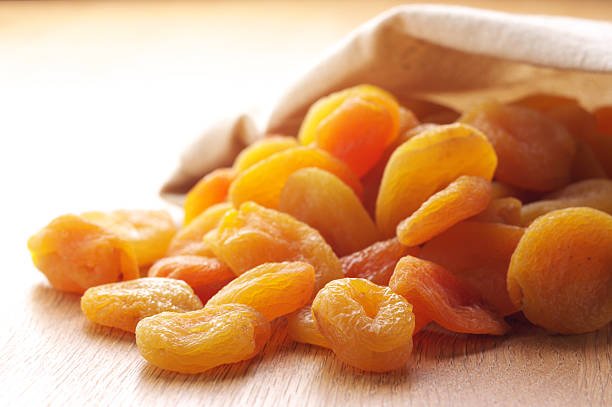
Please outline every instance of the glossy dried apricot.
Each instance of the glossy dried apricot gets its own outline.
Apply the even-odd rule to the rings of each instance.
[[[448,271],[435,263],[407,255],[398,262],[389,283],[389,287],[396,293],[401,295],[413,305],[416,322],[416,332],[432,321],[451,331],[461,333],[502,335],[507,332],[508,328],[503,319],[487,309],[478,294]]]
[[[195,218],[187,225],[178,230],[178,231],[171,241],[168,248],[167,256],[188,255],[192,255],[210,257],[212,253],[203,240],[206,233],[217,227],[220,220],[229,209],[233,208],[231,204],[227,203],[221,203],[210,206]]]
[[[591,179],[571,184],[556,192],[546,196],[541,200],[523,206],[521,214],[521,220],[523,225],[528,225],[538,217],[554,210],[572,207],[577,207],[581,206],[594,208],[610,214],[612,214],[612,180],[606,179]]]
[[[450,183],[447,187],[431,196],[413,213],[397,226],[397,235],[399,242],[407,246],[417,246],[427,241],[456,224],[485,210],[491,201],[491,186],[489,181],[483,178],[472,176],[462,176]]]
[[[101,285],[89,288],[81,298],[81,310],[90,321],[101,325],[117,328],[133,333],[138,322],[146,317],[158,314],[165,311],[178,312],[192,311],[202,308],[202,303],[189,286],[183,281],[166,278],[156,278],[152,277]]]
[[[491,200],[491,201],[485,210],[470,219],[475,221],[488,222],[503,223],[511,225],[521,225],[521,214],[522,204],[519,199],[512,197],[506,197],[504,198],[499,198]]]
[[[250,359],[257,355],[270,337],[270,324],[259,312],[248,306],[241,304],[226,304],[218,306],[208,306],[200,310],[182,313],[164,312],[141,320],[136,327],[136,343],[141,354],[149,363],[163,369],[184,373],[199,373],[221,365],[239,362]]]
[[[163,210],[117,210],[109,212],[94,211],[81,214],[83,218],[104,228],[116,234],[133,247],[139,266],[147,266],[165,255],[170,242],[176,232],[176,225],[168,212]]]
[[[401,258],[407,255],[417,256],[420,250],[419,247],[408,247],[401,244],[396,237],[388,240],[377,242],[370,246],[362,250],[343,257],[340,260],[345,277],[362,278],[367,279],[378,285],[387,285],[397,262]]]
[[[247,169],[240,173],[232,185],[229,193],[231,202],[237,207],[245,202],[252,201],[266,207],[274,209],[278,208],[281,191],[288,177],[297,170],[309,167],[316,167],[332,173],[337,176],[349,186],[360,197],[362,193],[362,187],[357,177],[344,163],[323,150],[312,147],[297,147],[274,154]]]
[[[279,209],[318,230],[337,255],[342,256],[364,248],[378,240],[379,234],[376,226],[353,191],[337,177],[330,173],[316,168],[307,168],[295,172],[287,180],[281,194],[280,199]]]
[[[414,316],[411,305],[402,297],[394,293],[387,287],[379,286],[365,279],[345,278],[330,282],[317,294],[312,305],[312,312],[318,328],[329,343],[333,351],[341,360],[350,365],[366,371],[384,372],[404,367],[409,359],[412,351],[412,338],[414,327]]]
[[[496,179],[521,188],[537,191],[550,191],[565,185],[570,179],[571,167],[575,152],[574,140],[564,127],[537,111],[519,106],[503,105],[496,102],[488,102],[476,106],[465,112],[461,119],[462,122],[472,125],[484,132],[493,145],[500,162],[495,175]]]
[[[192,187],[185,197],[184,205],[184,225],[188,225],[195,217],[211,206],[215,204],[221,203],[227,200],[229,188],[237,175],[237,171],[232,168],[220,168],[206,175]]]
[[[265,263],[245,272],[224,287],[209,300],[207,305],[218,305],[232,303],[239,303],[251,306],[262,314],[270,321],[279,317],[293,312],[309,303],[313,295],[315,280],[315,270],[310,264],[302,262],[283,262],[281,263]]]
[[[321,334],[313,318],[310,306],[306,306],[287,316],[287,322],[288,336],[294,341],[318,346],[327,348],[331,348],[331,346],[325,337]]]
[[[250,145],[240,152],[236,158],[233,167],[238,172],[243,171],[257,163],[276,153],[296,147],[299,145],[297,139],[293,137],[277,136],[271,136],[258,141]]]
[[[58,290],[72,292],[81,294],[90,287],[102,284],[139,278],[139,269],[134,250],[127,242],[108,230],[81,217],[74,215],[64,215],[55,219],[28,240],[28,247],[35,265],[47,278],[52,286]]]
[[[159,260],[148,270],[148,277],[164,277],[181,280],[185,281],[193,290],[203,303],[205,303],[224,286],[237,276],[227,266],[216,258],[188,255],[180,255],[164,258]]]
[[[289,215],[270,209],[265,208],[252,202],[247,202],[237,210],[229,210],[221,221],[217,229],[210,232],[205,238],[215,255],[232,269],[237,274],[241,274],[250,269],[267,262],[301,261],[309,263],[315,268],[315,293],[330,280],[343,277],[340,262],[331,248],[316,230]]]
[[[551,331],[565,334],[591,332],[605,326],[612,320],[612,216],[592,208],[567,208],[548,213],[535,220],[527,229],[512,257],[507,280],[510,297],[530,321]]]

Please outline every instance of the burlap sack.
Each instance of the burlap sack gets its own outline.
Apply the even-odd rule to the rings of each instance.
[[[342,41],[309,72],[289,88],[268,116],[255,118],[245,113],[212,126],[184,153],[179,167],[161,190],[162,196],[176,202],[204,175],[215,168],[230,165],[238,152],[245,146],[266,134],[274,133],[295,135],[309,106],[320,97],[343,88],[363,83],[373,84],[386,89],[406,103],[418,99],[436,102],[461,110],[477,99],[494,97],[502,101],[541,91],[577,97],[586,108],[612,103],[612,24],[572,18],[510,14],[455,6],[409,5],[391,9],[363,25]],[[256,122],[265,124],[260,128],[255,127]]]

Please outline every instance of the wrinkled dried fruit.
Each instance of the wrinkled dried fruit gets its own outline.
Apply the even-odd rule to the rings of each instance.
[[[266,262],[303,261],[312,265],[315,269],[315,293],[330,280],[343,277],[340,262],[329,246],[316,230],[286,214],[260,206],[252,202],[248,202],[240,206],[240,210],[230,210],[222,219],[217,229],[210,232],[205,238],[216,256],[230,267],[237,274],[241,274],[250,269]]]
[[[406,365],[412,351],[412,338],[414,327],[414,318],[411,305],[402,297],[394,293],[387,287],[382,287],[364,279],[345,278],[330,282],[317,294],[312,305],[312,312],[317,325],[322,335],[326,338],[335,354],[345,363],[363,370],[381,372],[398,369]]]
[[[331,348],[331,346],[327,340],[320,332],[313,318],[310,306],[306,306],[291,314],[287,318],[287,324],[288,334],[291,339],[297,342],[315,345],[327,348]]]
[[[206,175],[187,193],[184,204],[184,225],[188,225],[195,217],[211,206],[223,202],[227,200],[229,188],[237,175],[237,171],[232,168],[220,168]]]
[[[309,167],[316,167],[332,173],[338,177],[353,189],[357,196],[362,196],[362,187],[357,177],[344,163],[323,150],[312,147],[297,147],[274,154],[247,169],[240,173],[232,185],[229,193],[231,202],[236,206],[249,201],[255,202],[263,206],[274,209],[278,208],[281,191],[288,177],[297,170]]]
[[[149,277],[166,277],[185,281],[194,291],[204,304],[215,294],[228,283],[233,280],[236,276],[227,266],[216,258],[188,255],[180,255],[165,258],[158,261],[149,269],[148,273]]]
[[[437,264],[410,256],[406,256],[399,261],[389,283],[389,287],[396,293],[401,295],[413,305],[416,322],[416,332],[432,321],[451,331],[462,333],[501,335],[507,332],[508,328],[501,317],[488,310],[477,293],[445,269]]]
[[[217,305],[233,303],[239,303],[251,306],[262,314],[270,321],[284,315],[291,313],[309,303],[314,294],[315,274],[314,268],[310,264],[302,262],[285,262],[281,263],[266,263],[245,272],[224,287],[208,301],[207,305]]]
[[[121,329],[133,333],[138,322],[146,317],[158,314],[165,311],[178,312],[192,311],[202,308],[202,303],[187,284],[183,281],[166,278],[141,278],[135,280],[111,283],[89,288],[81,298],[81,310],[90,321],[102,325]]]
[[[554,210],[572,207],[578,207],[582,206],[597,209],[607,213],[612,214],[612,180],[606,179],[592,179],[571,184],[564,188],[554,193],[548,195],[542,200],[531,203],[523,206],[521,217],[523,225],[528,225],[538,217]]]
[[[108,230],[81,217],[73,215],[64,215],[55,219],[28,240],[28,247],[35,265],[48,279],[51,285],[58,290],[72,292],[81,294],[90,287],[102,284],[139,278],[139,270],[134,250],[127,242]]]
[[[290,149],[299,146],[298,142],[295,137],[273,136],[271,137],[267,137],[254,143],[242,150],[236,158],[234,162],[233,168],[239,172],[243,171],[257,163],[276,153]]]
[[[564,127],[537,111],[519,106],[508,106],[495,102],[488,102],[476,106],[462,115],[461,121],[480,129],[490,140],[499,159],[499,164],[495,175],[496,179],[521,188],[537,191],[551,191],[564,185],[569,181],[572,162],[575,154],[574,140]]]
[[[171,240],[176,232],[176,226],[169,213],[163,210],[117,210],[110,212],[87,212],[80,215],[85,219],[102,227],[114,233],[133,247],[139,266],[147,266],[164,256]]]
[[[392,155],[384,171],[376,206],[376,222],[384,237],[394,236],[397,224],[417,210],[429,197],[462,175],[478,176],[491,181],[497,161],[494,150],[484,135],[472,127],[461,124],[452,124],[433,128],[422,132],[398,147]]]
[[[199,373],[221,365],[243,361],[254,357],[260,352],[270,336],[270,324],[259,312],[248,306],[241,304],[227,304],[218,306],[208,306],[200,310],[182,313],[165,312],[146,318],[139,322],[136,328],[136,343],[141,354],[148,362],[160,368],[183,373]]]
[[[370,246],[360,251],[351,254],[340,259],[343,271],[346,277],[361,278],[367,279],[378,285],[387,285],[397,262],[401,258],[407,255],[417,256],[420,250],[419,247],[408,247],[403,245],[395,238],[384,241],[377,242]]]
[[[407,246],[417,246],[427,241],[456,224],[485,210],[491,200],[491,186],[489,181],[483,178],[472,176],[462,176],[450,183],[447,187],[431,196],[411,215],[400,223],[397,227],[397,235],[399,242]]]
[[[533,323],[554,332],[569,334],[591,332],[607,325],[612,319],[612,216],[592,208],[567,208],[548,213],[535,220],[527,229],[512,257],[507,282],[511,300],[521,308],[526,317]]]
[[[521,214],[522,204],[519,199],[512,197],[506,197],[502,198],[493,199],[485,210],[471,219],[476,221],[487,222],[504,223],[510,225],[521,225]]]
[[[330,173],[316,168],[307,168],[295,172],[287,180],[281,194],[279,209],[318,230],[337,255],[341,256],[360,250],[378,240],[379,233],[374,223],[353,191],[337,177]]]

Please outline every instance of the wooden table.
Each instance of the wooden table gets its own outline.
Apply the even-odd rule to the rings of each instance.
[[[43,276],[34,269],[24,245],[27,237],[59,213],[122,207],[165,207],[155,194],[163,180],[171,173],[184,146],[208,124],[224,114],[273,97],[328,46],[357,25],[397,2],[245,2],[159,3],[0,3],[0,137],[3,155],[0,164],[3,190],[2,223],[3,282],[0,294],[0,405],[174,405],[178,404],[235,405],[612,405],[612,344],[610,327],[592,334],[567,337],[549,336],[516,320],[514,334],[504,338],[452,335],[431,331],[416,336],[413,364],[401,371],[385,375],[363,373],[341,365],[329,351],[287,342],[282,320],[262,355],[251,361],[193,376],[167,373],[147,365],[138,354],[132,335],[89,324],[79,311],[79,297],[50,290]],[[611,20],[612,4],[607,1],[554,1],[466,1],[461,3],[513,11],[565,14]]]

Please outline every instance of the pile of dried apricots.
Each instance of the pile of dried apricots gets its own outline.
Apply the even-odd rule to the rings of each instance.
[[[255,357],[270,337],[272,320],[286,317],[289,336],[296,341],[329,348],[346,364],[368,371],[386,371],[404,367],[411,355],[413,335],[431,323],[457,333],[503,335],[511,329],[503,318],[521,311],[529,321],[551,332],[566,334],[590,332],[608,325],[612,317],[612,107],[588,112],[575,99],[539,93],[505,104],[488,100],[462,113],[438,105],[418,103],[401,107],[394,97],[378,87],[361,85],[326,96],[311,106],[297,137],[269,136],[242,151],[231,168],[220,168],[203,177],[188,193],[184,205],[184,222],[180,229],[165,211],[124,210],[59,216],[29,239],[28,246],[34,262],[55,289],[82,294],[81,308],[88,320],[134,333],[140,354],[151,364],[172,371],[194,373]]]

